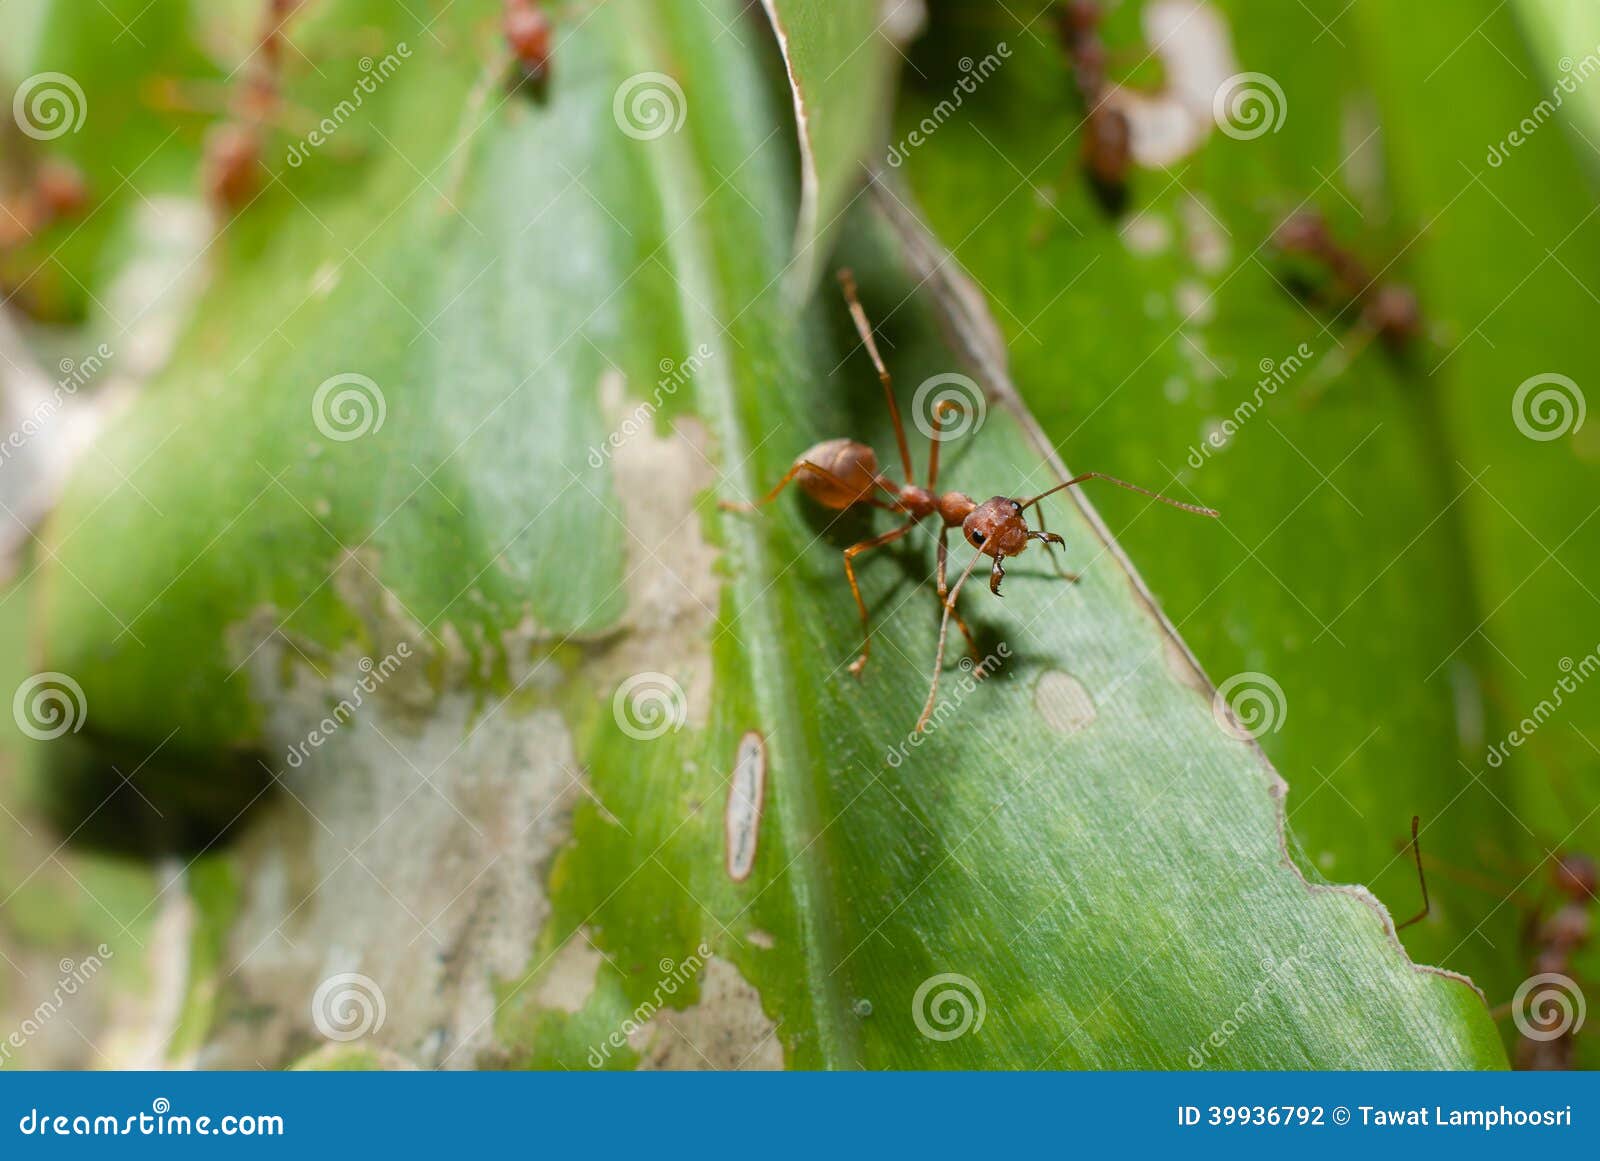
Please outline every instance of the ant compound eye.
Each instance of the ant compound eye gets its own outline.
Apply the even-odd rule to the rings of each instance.
[[[1014,510],[1020,513],[1022,509],[1021,503],[1017,499],[1012,499],[1010,502]]]
[[[970,543],[975,547],[980,547],[986,542],[986,537],[984,533],[980,531],[974,531],[969,534]]]

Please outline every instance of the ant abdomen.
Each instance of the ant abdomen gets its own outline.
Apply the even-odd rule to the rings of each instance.
[[[868,498],[878,486],[879,469],[875,453],[870,446],[847,438],[837,438],[818,443],[803,453],[794,463],[797,470],[796,481],[809,496],[824,507],[836,510],[844,510]]]

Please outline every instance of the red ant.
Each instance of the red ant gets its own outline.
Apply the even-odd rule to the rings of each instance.
[[[1555,854],[1549,880],[1560,902],[1548,918],[1541,917],[1539,904],[1523,901],[1528,913],[1523,939],[1531,954],[1530,982],[1538,977],[1573,977],[1573,957],[1590,942],[1599,875],[1594,859],[1580,853]],[[1551,1027],[1549,1035],[1522,1035],[1517,1043],[1513,1062],[1518,1070],[1571,1070],[1574,1066],[1577,1025],[1570,1020],[1566,1025]],[[1412,818],[1412,843],[1425,904],[1421,913],[1396,926],[1397,932],[1429,914],[1427,887],[1417,836],[1417,818]],[[1526,1005],[1534,1032],[1545,1031],[1544,1024],[1556,1025],[1559,1018],[1548,1020],[1538,991]],[[1467,872],[1457,871],[1452,874],[1472,884],[1500,894],[1500,885]],[[1495,1009],[1496,1018],[1502,1018],[1524,997]]]
[[[1065,0],[1056,10],[1058,36],[1073,68],[1078,88],[1087,110],[1084,141],[1084,163],[1099,197],[1113,209],[1125,199],[1128,176],[1132,168],[1132,128],[1126,113],[1105,103],[1108,94],[1107,67],[1108,54],[1100,33],[1105,14],[1100,0]]]
[[[41,161],[34,170],[31,182],[0,207],[0,250],[21,244],[53,222],[78,217],[88,205],[88,189],[81,171],[71,163],[60,159]]]
[[[548,79],[553,37],[551,21],[538,0],[504,0],[503,32],[525,79],[535,86],[543,86]]]
[[[265,148],[265,124],[281,114],[281,77],[287,24],[303,0],[266,0],[256,54],[249,63],[249,71],[231,95],[229,117],[211,127],[205,137],[202,161],[202,185],[212,206],[230,216],[244,207],[260,189],[263,170],[261,159]],[[192,112],[201,110],[207,102],[185,96],[183,83],[168,80],[155,83],[153,101],[159,107]]]
[[[753,503],[721,501],[725,510],[751,511],[771,502],[793,481],[818,503],[837,512],[865,504],[907,517],[902,525],[844,549],[845,572],[862,621],[863,643],[859,656],[848,667],[853,676],[861,675],[870,653],[870,618],[855,575],[855,557],[899,540],[928,517],[937,515],[940,521],[936,583],[942,614],[930,693],[915,728],[920,733],[934,707],[949,623],[954,616],[975,658],[979,654],[971,632],[955,606],[961,590],[979,560],[991,556],[990,591],[999,597],[1005,558],[1019,555],[1035,540],[1042,542],[1055,565],[1052,545],[1065,545],[1062,537],[1044,528],[1042,507],[1039,529],[1029,529],[1022,514],[1049,496],[1092,479],[1100,479],[1186,511],[1217,518],[1215,510],[1181,502],[1099,472],[1083,473],[1027,499],[996,496],[980,504],[961,492],[937,492],[941,427],[948,411],[960,411],[955,403],[945,399],[933,411],[926,487],[909,482],[914,475],[908,442],[887,370],[878,351],[871,326],[860,303],[851,270],[840,269],[838,276],[851,318],[883,385],[906,482],[898,485],[879,472],[876,454],[869,445],[847,438],[825,440],[804,451],[767,495]],[[976,553],[953,587],[947,587],[948,530],[957,527]],[[1056,566],[1064,579],[1075,582],[1079,577]]]
[[[1529,922],[1530,940],[1533,949],[1532,976],[1555,975],[1572,979],[1572,958],[1590,941],[1593,920],[1591,912],[1597,897],[1597,868],[1593,858],[1580,854],[1557,855],[1550,879],[1562,901],[1550,918],[1541,920],[1535,911]],[[1568,1026],[1549,1030],[1559,1032],[1547,1039],[1524,1035],[1517,1044],[1515,1064],[1521,1070],[1569,1070],[1574,1068],[1576,1024],[1570,1021]],[[1543,1009],[1536,995],[1530,1010],[1537,1030],[1544,1031]]]
[[[1274,232],[1273,243],[1285,254],[1307,258],[1324,266],[1331,275],[1334,286],[1349,302],[1359,307],[1364,321],[1393,351],[1404,351],[1424,333],[1425,324],[1416,295],[1411,288],[1399,283],[1377,283],[1360,259],[1334,239],[1325,218],[1317,211],[1302,211],[1291,216]]]

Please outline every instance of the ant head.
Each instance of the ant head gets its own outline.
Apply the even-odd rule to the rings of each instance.
[[[983,553],[998,558],[1015,555],[1023,551],[1028,542],[1028,528],[1022,516],[1023,504],[1019,499],[996,496],[972,509],[962,523],[963,535],[969,544]]]
[[[1558,857],[1552,870],[1552,878],[1555,886],[1563,894],[1576,901],[1582,902],[1596,897],[1598,872],[1595,861],[1587,856],[1579,854],[1567,854]]]

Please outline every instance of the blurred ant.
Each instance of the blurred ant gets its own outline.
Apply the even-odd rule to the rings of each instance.
[[[1349,303],[1359,307],[1364,323],[1395,352],[1403,353],[1424,334],[1425,324],[1415,292],[1408,285],[1392,282],[1378,283],[1358,257],[1335,240],[1323,215],[1316,211],[1302,211],[1291,215],[1273,234],[1274,245],[1286,255],[1308,259],[1326,269],[1337,292]]]
[[[28,184],[0,205],[0,249],[7,249],[25,243],[41,230],[54,222],[79,217],[88,205],[88,188],[82,173],[74,164],[61,159],[50,159],[38,163]]]
[[[1543,914],[1549,900],[1522,896],[1519,885],[1508,896],[1526,913],[1521,940],[1529,956],[1530,982],[1540,977],[1560,977],[1573,981],[1575,957],[1591,940],[1600,871],[1592,857],[1578,852],[1554,853],[1547,886],[1553,891],[1557,902],[1552,914]],[[1544,988],[1501,1005],[1492,1012],[1497,1021],[1511,1012],[1514,1004],[1525,1006],[1533,1032],[1549,1031],[1547,1036],[1520,1035],[1514,1053],[1514,1064],[1518,1070],[1569,1070],[1575,1067],[1577,1020],[1562,1022],[1560,980],[1543,980]],[[1455,868],[1430,858],[1435,869],[1478,889],[1504,897],[1506,885],[1493,877]],[[1402,929],[1428,914],[1426,881],[1423,877],[1424,911],[1396,928]],[[1423,875],[1422,855],[1416,845],[1416,821],[1414,817],[1412,843],[1417,859],[1419,878]],[[1552,999],[1556,1007],[1556,1016],[1547,1017]],[[1522,881],[1533,877],[1532,871]]]
[[[211,206],[229,217],[245,207],[261,189],[263,174],[262,158],[266,143],[266,125],[282,114],[281,74],[287,37],[284,28],[303,0],[265,0],[261,27],[246,76],[224,98],[207,101],[193,99],[184,93],[185,85],[169,80],[156,82],[151,100],[157,107],[188,112],[200,111],[208,104],[227,103],[228,116],[208,130],[202,147],[202,185]]]
[[[1062,537],[1044,528],[1042,507],[1039,529],[1029,529],[1022,514],[1052,494],[1098,478],[1180,509],[1212,517],[1220,515],[1215,510],[1181,502],[1099,472],[1086,472],[1026,499],[996,496],[980,504],[961,492],[937,492],[942,424],[948,413],[961,411],[953,401],[943,400],[933,411],[927,482],[923,487],[910,482],[914,475],[909,446],[888,373],[877,348],[871,326],[860,303],[851,270],[842,269],[837,273],[852,320],[883,385],[906,483],[897,484],[879,472],[877,458],[871,446],[845,437],[825,440],[804,451],[767,495],[752,504],[722,500],[719,506],[729,511],[752,511],[771,502],[794,481],[821,506],[838,512],[864,504],[907,517],[901,525],[843,550],[846,575],[861,618],[864,645],[848,670],[857,677],[862,673],[870,653],[870,618],[855,575],[855,557],[899,540],[930,515],[940,520],[935,583],[942,613],[930,693],[914,729],[921,733],[935,703],[950,619],[954,617],[976,659],[979,654],[970,629],[955,607],[962,587],[982,557],[992,557],[989,587],[999,597],[1005,558],[1021,554],[1032,541],[1041,541],[1063,578],[1075,583],[1078,577],[1059,568],[1051,546],[1065,544]],[[947,587],[948,533],[956,526],[976,552],[953,587]]]
[[[503,34],[514,55],[523,80],[533,86],[535,94],[541,96],[548,81],[553,40],[552,23],[539,0],[504,0]]]
[[[1086,112],[1083,159],[1095,193],[1109,211],[1118,212],[1126,200],[1128,178],[1133,165],[1131,124],[1125,112],[1108,104],[1107,51],[1099,31],[1106,15],[1100,0],[1063,0],[1056,9],[1057,34],[1071,65]]]

